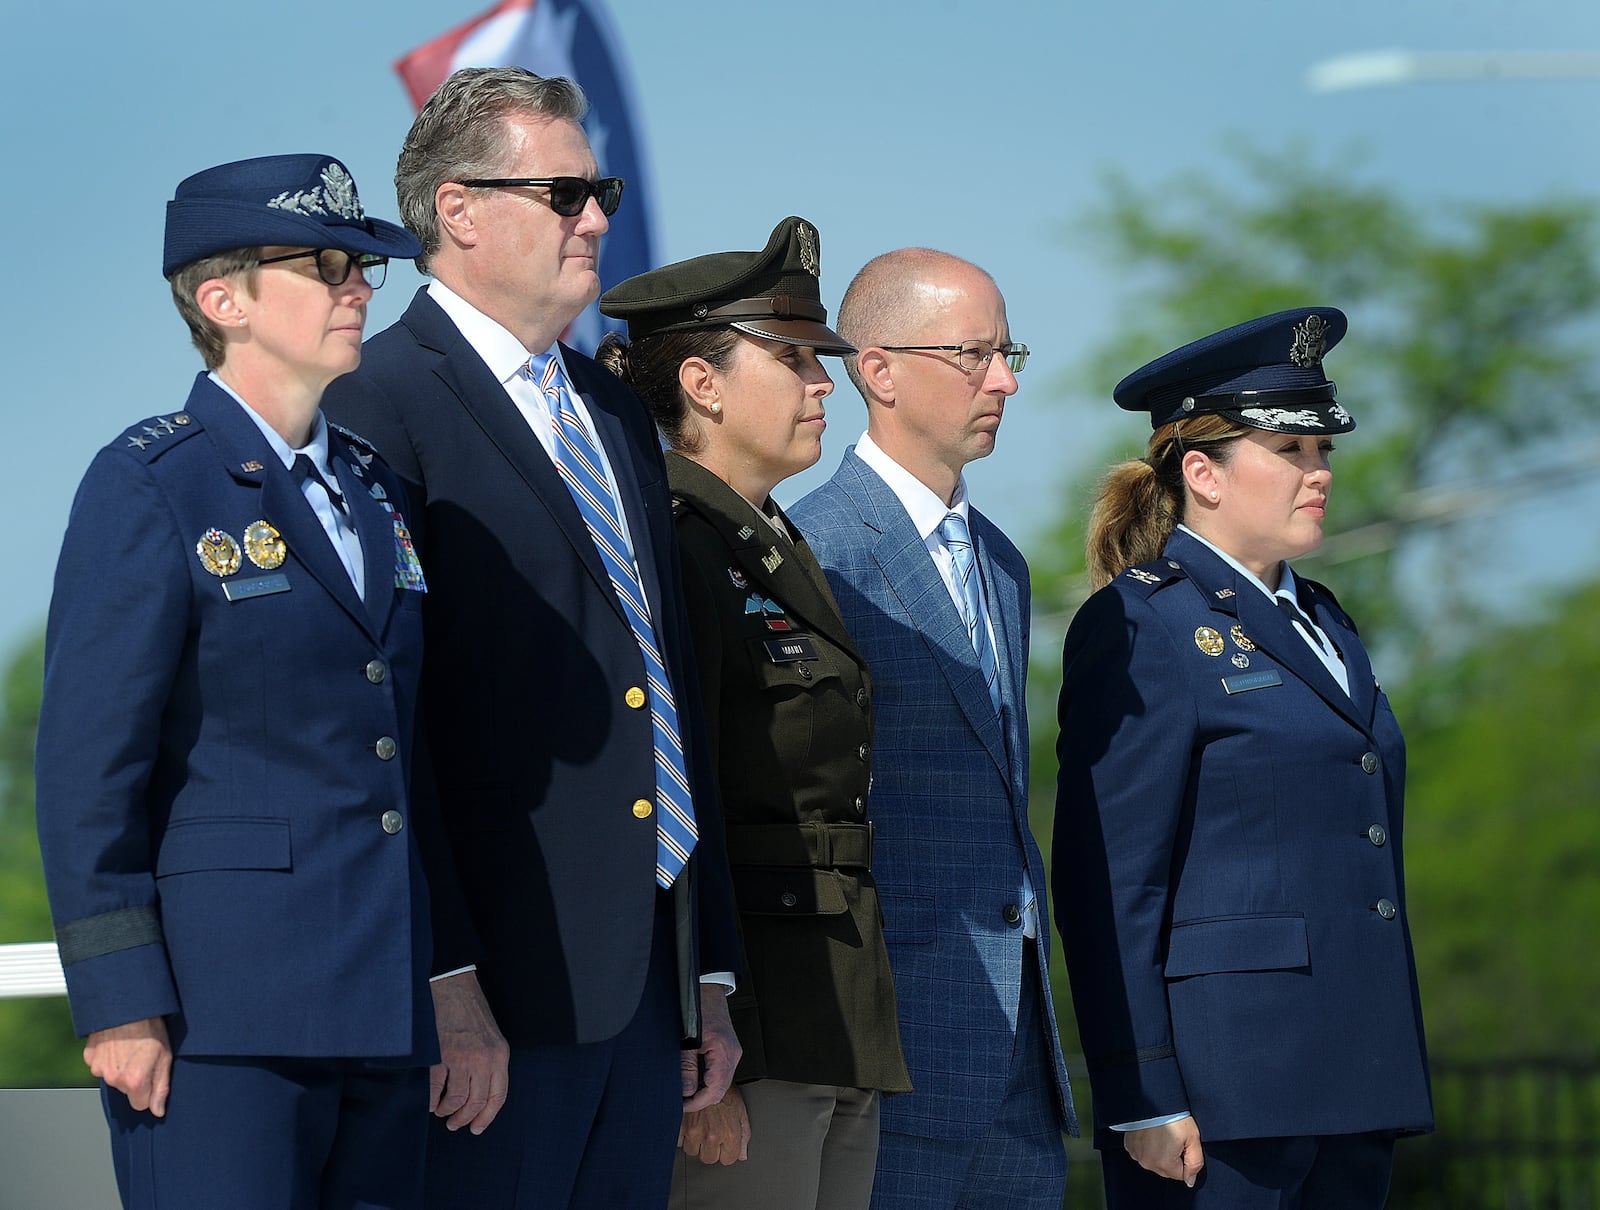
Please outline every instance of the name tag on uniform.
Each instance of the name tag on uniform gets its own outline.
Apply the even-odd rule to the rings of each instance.
[[[811,637],[802,635],[777,639],[765,640],[764,645],[773,663],[785,663],[808,660],[817,660],[819,657]]]
[[[222,586],[227,600],[233,602],[290,591],[291,586],[286,573],[277,573],[245,580],[233,580],[225,581]]]
[[[1282,684],[1281,676],[1275,668],[1261,671],[1223,677],[1221,682],[1225,690],[1229,695]]]

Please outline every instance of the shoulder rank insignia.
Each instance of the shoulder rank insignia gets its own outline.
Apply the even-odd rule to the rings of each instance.
[[[1153,573],[1137,567],[1130,567],[1123,573],[1130,578],[1144,584],[1150,585],[1159,583],[1161,578]]]
[[[196,545],[196,553],[207,571],[219,577],[230,576],[237,572],[241,564],[241,552],[234,537],[216,528],[207,529]]]
[[[131,428],[124,435],[127,440],[127,448],[145,451],[156,445],[170,435],[183,435],[180,430],[193,423],[191,417],[184,413],[177,413],[169,417],[154,417]]]

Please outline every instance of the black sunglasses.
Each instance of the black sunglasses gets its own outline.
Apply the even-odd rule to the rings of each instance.
[[[473,188],[542,187],[548,189],[548,204],[556,214],[566,217],[574,217],[580,214],[591,196],[596,199],[603,214],[608,217],[614,214],[619,206],[625,183],[622,178],[610,177],[592,181],[581,177],[561,176],[548,178],[483,178],[460,181],[462,185]]]
[[[367,285],[376,291],[385,281],[388,257],[374,254],[353,254],[337,249],[324,248],[260,259],[255,262],[257,266],[266,265],[304,258],[315,258],[319,278],[330,286],[339,286],[347,281],[353,268],[358,267]]]

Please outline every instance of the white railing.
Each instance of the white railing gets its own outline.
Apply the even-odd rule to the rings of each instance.
[[[0,999],[66,995],[65,981],[55,942],[0,945]]]

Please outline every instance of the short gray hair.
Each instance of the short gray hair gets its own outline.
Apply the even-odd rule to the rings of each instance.
[[[401,221],[422,242],[422,254],[415,260],[418,271],[428,273],[430,258],[441,247],[434,196],[446,181],[495,176],[502,171],[510,154],[505,119],[524,114],[580,123],[588,111],[588,101],[575,81],[562,77],[545,78],[518,67],[473,67],[455,71],[424,104],[410,128],[397,163],[395,181]]]
[[[248,294],[254,295],[262,248],[246,248],[222,252],[182,265],[171,274],[170,284],[175,304],[189,329],[192,342],[201,353],[208,370],[218,370],[224,363],[226,352],[226,342],[221,329],[205,316],[195,297],[202,283],[215,278],[236,278]]]

